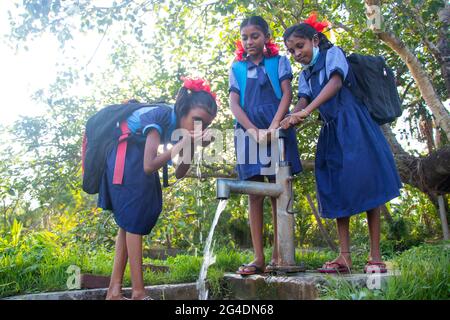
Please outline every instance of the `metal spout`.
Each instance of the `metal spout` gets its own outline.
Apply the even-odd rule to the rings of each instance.
[[[276,269],[283,272],[292,272],[305,271],[300,267],[295,264],[294,227],[294,218],[292,210],[293,192],[292,188],[291,165],[286,159],[285,148],[285,140],[288,134],[283,130],[277,130],[278,145],[280,153],[277,163],[276,183],[270,183],[240,180],[224,179],[217,179],[216,184],[216,195],[217,199],[229,199],[232,193],[269,196],[276,198],[277,208],[277,229],[278,249],[279,255]]]
[[[216,199],[229,199],[232,192],[240,194],[261,195],[273,197],[279,197],[283,191],[283,187],[278,184],[267,183],[261,182],[247,181],[227,179],[217,179],[216,194]]]

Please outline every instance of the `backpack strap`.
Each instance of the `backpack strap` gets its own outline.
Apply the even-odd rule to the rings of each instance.
[[[117,150],[114,171],[113,180],[113,184],[122,184],[123,180],[124,171],[126,154],[127,146],[127,140],[131,132],[128,127],[128,123],[127,120],[123,120],[120,125],[121,132],[121,136],[119,137]]]
[[[232,69],[235,77],[238,83],[240,91],[240,104],[243,109],[244,109],[244,105],[245,97],[244,97],[246,89],[247,77],[247,63],[244,61],[237,61],[232,64]]]
[[[277,98],[281,100],[282,94],[281,86],[278,75],[278,70],[280,58],[280,56],[278,55],[273,57],[267,58],[265,60],[265,69],[267,73],[273,89]]]
[[[281,100],[282,94],[281,85],[278,76],[278,71],[280,56],[278,55],[274,57],[265,58],[264,63],[265,69],[268,76],[273,89],[277,98]],[[242,108],[244,108],[245,94],[246,90],[247,76],[247,63],[244,61],[237,61],[232,64],[232,69],[235,77],[238,83],[240,90],[240,104]]]

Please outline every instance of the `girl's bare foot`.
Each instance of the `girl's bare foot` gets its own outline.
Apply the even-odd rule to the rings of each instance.
[[[380,253],[378,253],[374,254],[370,253],[368,259],[368,261],[375,263],[382,263],[383,261]]]
[[[352,263],[350,253],[347,253],[341,252],[341,254],[335,259],[331,261],[327,262],[320,268],[317,270],[321,273],[347,273],[351,272]]]
[[[251,262],[247,264],[245,264],[239,267],[239,270],[238,268],[237,273],[249,275],[250,274],[257,273],[261,273],[265,271],[265,264],[264,260],[258,260],[256,259]]]
[[[145,290],[143,291],[133,291],[132,294],[132,298],[130,299],[135,300],[148,300]]]
[[[341,253],[337,258],[330,262],[333,263],[334,263],[346,266],[351,269],[352,267],[352,262],[350,253]]]
[[[124,298],[121,292],[122,286],[121,284],[111,284],[109,288],[106,296],[106,300],[123,300]]]
[[[107,295],[105,299],[106,300],[123,300],[125,299],[123,295],[122,294],[114,295],[107,294]]]

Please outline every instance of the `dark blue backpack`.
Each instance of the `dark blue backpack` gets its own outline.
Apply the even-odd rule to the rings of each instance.
[[[392,122],[402,114],[401,101],[398,93],[394,74],[391,68],[388,67],[385,60],[382,56],[368,56],[353,53],[348,56],[347,60],[350,66],[351,73],[355,80],[353,85],[348,82],[348,86],[357,99],[366,105],[372,118],[380,125]]]
[[[82,167],[83,171],[82,178],[82,189],[89,194],[95,194],[99,192],[100,183],[104,173],[107,155],[110,150],[119,139],[126,140],[131,134],[127,127],[121,127],[125,120],[135,111],[144,107],[164,105],[164,102],[146,103],[140,103],[136,101],[130,101],[129,103],[110,105],[102,109],[92,116],[87,121],[83,138],[82,151]],[[167,166],[165,166],[163,171],[164,185],[167,186]]]

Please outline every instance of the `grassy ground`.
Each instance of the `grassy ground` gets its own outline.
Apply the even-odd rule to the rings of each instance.
[[[391,261],[397,276],[392,278],[378,290],[370,290],[366,288],[358,288],[343,281],[336,281],[330,286],[324,289],[322,293],[322,299],[357,300],[367,299],[392,300],[450,300],[450,243],[446,242],[436,245],[422,245],[408,250],[394,257]]]
[[[0,297],[29,293],[67,290],[68,267],[72,265],[80,266],[82,273],[91,273],[101,275],[110,275],[113,261],[113,253],[103,248],[99,248],[94,252],[86,252],[75,244],[61,246],[56,242],[38,238],[29,243],[23,243],[19,246],[2,250],[0,257]],[[425,245],[411,249],[395,257],[392,262],[401,272],[401,276],[391,282],[381,291],[374,292],[337,284],[324,290],[323,294],[324,298],[342,299],[380,298],[385,299],[449,299],[450,281],[449,271],[450,266],[449,251],[450,243],[438,245]],[[193,282],[197,280],[202,261],[201,257],[185,255],[180,255],[163,260],[144,259],[145,263],[169,266],[170,272],[157,272],[145,271],[144,278],[147,285]],[[251,261],[253,252],[219,249],[216,252],[216,263],[209,268],[208,275],[212,295],[221,296],[221,280],[225,272],[233,272],[243,263]],[[324,250],[307,250],[297,252],[296,260],[305,264],[308,269],[314,269],[321,266],[324,262],[335,257],[335,253]],[[352,258],[356,272],[361,271],[366,261],[366,253],[356,251]],[[127,269],[125,279],[125,286],[130,286],[129,270]],[[270,250],[266,250],[266,259],[270,262]]]

